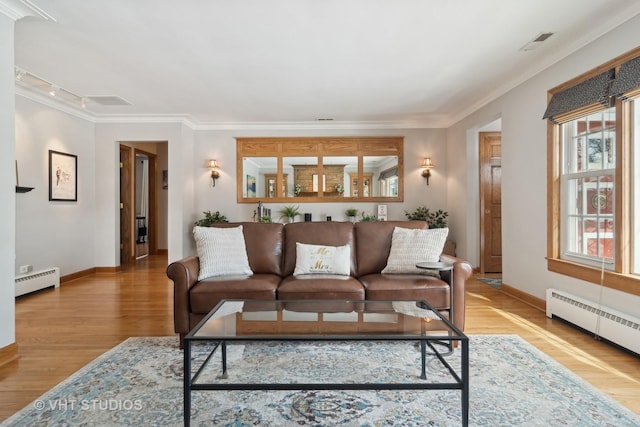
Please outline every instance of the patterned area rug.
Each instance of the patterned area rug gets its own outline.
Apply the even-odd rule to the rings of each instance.
[[[493,287],[493,288],[500,289],[502,284],[502,279],[500,278],[477,278],[477,280],[478,280]]]
[[[0,425],[5,426],[97,425],[104,426],[181,426],[183,421],[182,356],[175,337],[131,338],[101,356]],[[511,335],[470,336],[470,426],[639,426],[640,418],[581,379],[517,336]],[[421,391],[243,391],[230,392],[193,391],[192,425],[250,426],[460,426],[460,391],[425,390]],[[229,346],[229,374],[265,380],[284,377],[294,381],[310,376],[352,380],[399,378],[405,376],[413,381],[418,374],[419,353],[411,343],[345,343],[253,344]],[[429,379],[438,381],[443,374],[433,359],[427,364]],[[447,357],[455,366],[458,353]],[[204,353],[200,348],[194,358],[201,360]]]

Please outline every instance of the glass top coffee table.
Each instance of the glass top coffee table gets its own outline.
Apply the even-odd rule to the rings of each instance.
[[[332,300],[222,300],[184,339],[184,424],[190,426],[191,412],[191,392],[201,390],[357,390],[452,389],[461,391],[461,425],[468,425],[469,399],[469,365],[468,338],[446,318],[424,301],[354,301]],[[337,382],[331,375],[322,375],[303,381],[283,378],[281,382],[257,381],[234,372],[234,362],[229,362],[227,353],[229,345],[258,345],[265,342],[280,342],[292,345],[329,342],[336,346],[359,342],[396,342],[400,345],[411,346],[413,351],[419,352],[414,373],[405,378],[376,378],[375,372],[370,374],[370,381],[350,379]],[[438,361],[447,376],[445,380],[431,380],[427,367],[427,356]],[[215,376],[206,371],[215,365]],[[202,355],[204,349],[205,357],[196,357],[196,353]],[[455,347],[460,351],[449,351]]]

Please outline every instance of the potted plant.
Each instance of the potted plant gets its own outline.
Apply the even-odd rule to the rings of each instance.
[[[363,210],[362,215],[360,220],[363,222],[374,222],[378,221],[378,218],[374,215],[372,215],[366,214]]]
[[[298,196],[302,190],[302,188],[303,188],[301,184],[295,184],[294,187],[294,196]]]
[[[358,210],[355,208],[349,208],[345,210],[346,217],[347,216],[351,222],[355,222],[356,217],[358,213]]]
[[[206,211],[202,213],[206,216],[205,217],[195,222],[195,226],[201,226],[205,227],[210,225],[214,223],[224,223],[228,222],[227,217],[223,215],[218,211],[216,211],[213,213],[210,211]]]
[[[271,223],[272,221],[271,217],[269,216],[263,216],[258,219],[259,224],[260,223]]]
[[[296,206],[290,205],[283,208],[278,212],[281,214],[280,218],[288,218],[289,223],[294,222],[294,218],[299,215],[300,215],[299,210],[299,206]]]
[[[448,212],[442,210],[438,210],[434,212],[430,212],[430,210],[424,206],[419,206],[414,212],[410,213],[406,210],[405,213],[406,217],[410,220],[422,220],[427,222],[430,228],[443,228],[447,227],[447,222]]]
[[[337,184],[335,187],[336,192],[337,192],[340,194],[338,195],[342,195],[344,191],[344,187],[343,184]]]

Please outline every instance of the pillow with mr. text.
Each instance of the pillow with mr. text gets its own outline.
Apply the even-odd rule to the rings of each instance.
[[[351,255],[349,245],[339,246],[330,246],[305,244],[296,242],[296,263],[294,272],[294,276],[310,274],[321,274],[350,275],[350,265]]]
[[[210,227],[202,227],[196,226],[193,230],[200,267],[198,280],[202,280],[209,277],[235,275],[252,275],[253,273],[249,266],[242,226],[228,228]]]
[[[399,227],[395,227],[392,237],[392,243],[386,267],[382,271],[382,273],[401,274],[415,273],[420,274],[433,274],[426,270],[417,268],[415,265],[420,262],[439,262],[448,234],[448,228],[426,229],[408,229]]]

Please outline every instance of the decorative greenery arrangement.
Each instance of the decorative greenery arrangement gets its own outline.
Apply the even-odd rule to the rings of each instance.
[[[427,222],[430,228],[443,228],[447,227],[447,222],[448,212],[442,210],[438,210],[434,212],[430,212],[430,210],[424,206],[419,206],[414,212],[410,213],[406,211],[405,212],[406,217],[410,220],[422,220]]]
[[[263,216],[257,220],[259,221],[257,222],[262,223],[270,223],[272,222],[272,218],[269,216]]]
[[[361,218],[362,223],[363,222],[376,222],[380,220],[374,215],[372,215],[366,214],[363,210]]]
[[[340,195],[344,192],[344,188],[343,184],[337,184],[335,187],[336,193],[337,191]]]
[[[290,205],[283,208],[278,212],[281,214],[280,218],[289,218],[290,221],[294,221],[293,220],[296,216],[300,215],[299,208],[299,206],[296,206]]]
[[[300,184],[295,184],[294,189],[294,195],[296,196],[300,195],[299,194],[302,190],[302,185]]]
[[[345,210],[345,213],[347,217],[354,217],[358,215],[358,210],[355,208],[349,208]]]
[[[218,211],[216,211],[213,213],[210,211],[206,211],[202,213],[206,216],[204,218],[197,221],[195,223],[196,226],[201,226],[206,227],[213,223],[224,223],[228,222],[227,218]]]

